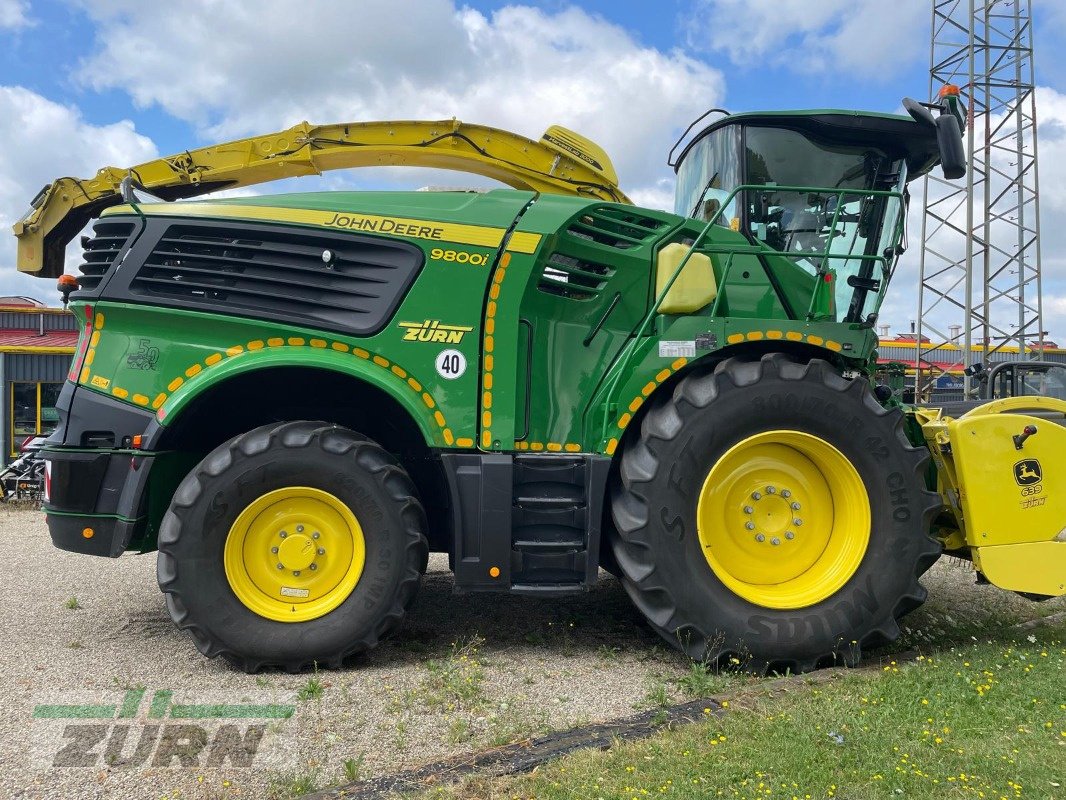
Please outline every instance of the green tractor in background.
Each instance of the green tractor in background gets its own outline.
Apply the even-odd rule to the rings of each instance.
[[[877,364],[875,322],[901,251],[909,183],[940,163],[951,178],[964,170],[957,94],[947,94],[935,111],[908,101],[911,117],[842,111],[724,114],[694,136],[677,159],[677,214],[629,205],[605,152],[573,132],[554,126],[538,141],[455,121],[370,123],[297,128],[47,186],[17,229],[22,271],[59,278],[66,241],[97,215],[79,277],[60,276],[60,288],[84,327],[47,451],[47,523],[56,547],[103,556],[158,550],[158,576],[171,616],[207,656],[222,655],[244,669],[336,664],[373,646],[401,623],[432,551],[448,553],[457,589],[555,597],[585,591],[604,567],[614,572],[655,631],[697,660],[797,672],[832,663],[856,663],[862,649],[897,637],[897,620],[926,597],[918,579],[948,544],[1007,588],[1061,595],[1064,505],[1054,498],[1025,519],[1028,539],[1005,547],[1043,546],[1039,569],[1004,568],[962,528],[966,509],[950,485],[932,482],[922,425],[870,382]],[[169,201],[235,186],[365,164],[413,164],[462,169],[499,179],[517,188],[484,192],[328,192],[194,202],[143,202],[137,189]],[[1066,429],[1042,424],[1025,455],[1061,464]],[[1004,470],[988,478],[993,495],[1015,491],[1011,452],[986,457]],[[1031,417],[997,413],[1018,431]]]

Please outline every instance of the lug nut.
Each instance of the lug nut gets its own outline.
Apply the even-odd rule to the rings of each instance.
[[[755,524],[751,522],[747,522],[745,525],[746,529],[750,531],[755,529]]]
[[[801,506],[799,502],[792,502],[791,505],[792,510],[800,510]]]
[[[781,541],[778,537],[773,537],[771,540],[771,544],[775,546],[780,545]]]
[[[277,569],[282,570],[284,569],[284,567],[282,563],[277,563]]]
[[[271,552],[274,554],[276,554],[279,552],[279,548],[275,546],[271,548]]]
[[[765,542],[765,535],[760,533],[755,536],[756,541],[759,542]]]
[[[747,514],[751,515],[754,511],[753,507],[749,506],[744,506],[743,511]]]
[[[769,494],[774,494],[776,490],[775,487],[771,486],[767,486],[766,489],[766,493]]]
[[[796,526],[800,526],[803,524],[801,519],[797,518],[793,520],[794,525]]]
[[[781,492],[781,496],[784,498],[788,498],[793,494],[789,490],[785,489],[784,488]]]
[[[312,538],[316,540],[320,538],[320,532],[316,531],[312,533]]]
[[[287,537],[287,533],[285,530],[281,530],[283,531],[280,531],[279,535],[281,538],[285,538]]]
[[[757,501],[761,499],[761,495],[758,491],[754,491],[751,495],[753,499]]]
[[[299,532],[303,532],[304,528],[304,526],[302,525],[297,525],[296,527],[296,531]]]
[[[324,555],[326,551],[325,550],[324,548],[318,548],[317,553],[319,555]]]
[[[316,570],[317,568],[317,564],[313,563],[308,567],[312,570]]]
[[[795,536],[794,532],[790,531],[786,531],[785,538],[788,540],[793,540]]]
[[[300,570],[294,570],[292,574],[294,575],[292,576],[298,576],[301,574]]]

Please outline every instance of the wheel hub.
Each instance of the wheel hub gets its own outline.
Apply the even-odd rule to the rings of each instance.
[[[870,518],[869,499],[860,476],[848,459],[828,442],[804,432],[781,430],[754,435],[732,447],[710,470],[701,491],[697,513],[697,527],[705,558],[715,575],[731,590],[752,603],[771,608],[802,608],[830,597],[848,581],[861,562],[869,540]]]
[[[300,534],[292,536],[287,536],[279,547],[278,558],[283,567],[288,570],[303,570],[312,565],[315,559],[316,553],[314,541],[308,536]]]
[[[762,495],[758,500],[752,500],[755,506],[745,505],[744,509],[753,508],[749,515],[752,522],[755,526],[754,530],[761,532],[768,537],[783,535],[785,531],[793,526],[793,504],[788,497],[768,490],[776,487],[768,487],[767,494]]]
[[[226,539],[224,554],[226,576],[235,595],[248,608],[259,615],[276,621],[299,622],[321,617],[339,606],[351,593],[359,581],[365,561],[365,543],[362,528],[352,511],[335,495],[309,487],[288,487],[264,494],[248,505],[235,520]]]

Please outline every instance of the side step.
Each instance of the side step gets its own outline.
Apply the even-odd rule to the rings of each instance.
[[[498,591],[541,596],[555,596],[582,592],[597,579],[602,515],[610,459],[600,455],[521,454],[445,454],[441,456],[446,469],[452,500],[454,540],[453,565],[458,590]]]

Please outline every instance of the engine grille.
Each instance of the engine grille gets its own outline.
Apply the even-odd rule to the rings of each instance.
[[[656,237],[660,231],[668,225],[666,222],[615,207],[603,206],[584,213],[568,226],[567,231],[575,237],[617,249],[629,249],[637,247]]]
[[[612,267],[554,252],[547,261],[538,283],[538,290],[575,300],[586,300],[591,299],[600,293],[615,271]]]
[[[310,324],[362,335],[376,331],[385,324],[420,269],[423,258],[421,250],[406,243],[292,229],[273,230],[255,226],[227,224],[200,224],[173,224],[163,232],[129,283],[129,294],[169,305],[201,307],[227,313]]]
[[[80,291],[91,292],[95,290],[114,263],[135,228],[133,222],[100,220],[93,225],[95,235],[91,238],[83,239],[84,250],[83,255],[83,262],[79,267],[80,276],[78,282]]]

